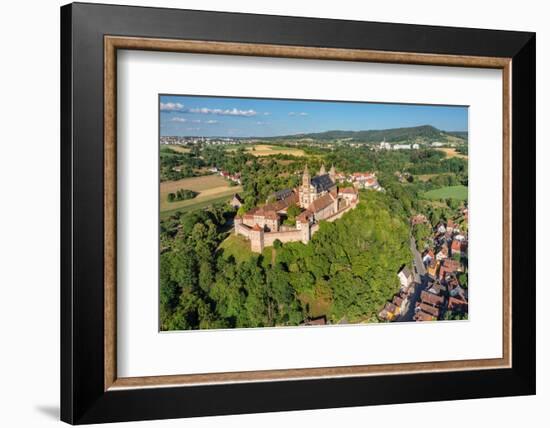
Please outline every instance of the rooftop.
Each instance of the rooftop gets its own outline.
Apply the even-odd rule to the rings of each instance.
[[[309,209],[314,212],[317,212],[327,207],[334,202],[334,197],[329,193],[315,200],[310,204]]]
[[[426,303],[431,305],[434,306],[438,306],[442,304],[444,300],[445,299],[441,296],[436,295],[423,290],[421,293],[421,299],[422,303]]]
[[[334,185],[334,184],[329,175],[330,174],[325,174],[317,176],[316,176],[311,179],[311,185],[314,186],[317,192],[327,191],[331,189]]]

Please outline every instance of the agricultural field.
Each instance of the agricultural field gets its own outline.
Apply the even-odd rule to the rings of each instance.
[[[440,148],[437,150],[444,152],[446,156],[446,158],[451,158],[455,157],[463,159],[468,159],[468,156],[460,153],[454,148]]]
[[[468,196],[468,188],[459,184],[458,186],[450,186],[432,190],[427,192],[422,195],[425,199],[437,200],[442,199],[450,199],[467,200]]]
[[[414,176],[416,180],[418,180],[422,182],[426,182],[435,177],[447,175],[452,175],[449,173],[450,174],[444,173],[436,173],[432,174],[422,174],[416,175]]]
[[[181,146],[181,145],[170,144],[170,145],[165,146],[168,147],[172,150],[179,153],[189,153],[191,150],[189,148]]]
[[[160,208],[161,216],[165,216],[176,211],[186,211],[194,209],[203,208],[215,203],[230,199],[234,193],[242,192],[242,186],[231,186],[230,183],[219,175],[207,175],[209,176],[194,177],[173,181],[162,182],[160,186]],[[188,189],[199,193],[195,198],[181,201],[168,202],[167,197],[168,193],[176,192],[179,189]]]
[[[246,148],[246,151],[254,156],[259,157],[269,156],[274,155],[280,154],[291,155],[301,157],[305,156],[305,152],[301,149],[296,148],[286,147],[264,144],[255,144],[257,145],[250,146]]]

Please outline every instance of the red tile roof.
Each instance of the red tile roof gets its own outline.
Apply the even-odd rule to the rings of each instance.
[[[399,296],[394,296],[392,303],[397,306],[401,306],[402,302],[403,304],[403,299]]]
[[[460,309],[466,309],[468,304],[469,303],[461,298],[452,297],[452,295],[449,299],[447,306],[449,310]]]
[[[314,212],[314,213],[318,212],[332,204],[334,200],[333,196],[329,193],[317,199],[312,202],[308,208],[309,210]]]
[[[451,246],[451,250],[453,251],[460,252],[461,250],[461,242],[455,239],[452,242]]]
[[[357,190],[355,188],[351,187],[347,187],[345,188],[339,189],[339,192],[342,193],[357,194]]]
[[[422,303],[426,303],[431,305],[434,306],[438,306],[442,304],[444,299],[442,296],[440,296],[430,293],[426,291],[422,291],[421,294],[421,299]]]
[[[439,310],[436,308],[430,305],[424,303],[420,303],[419,306],[420,310],[427,313],[435,317],[438,317],[439,315]]]
[[[447,259],[443,261],[442,267],[451,272],[454,272],[460,270],[461,266],[461,262],[451,259]]]
[[[305,210],[297,216],[297,220],[303,222],[307,222],[310,218],[312,214],[312,212],[308,210]]]
[[[394,304],[390,302],[386,302],[384,309],[389,312],[392,313],[393,313],[397,310],[397,306]]]
[[[414,319],[417,321],[433,321],[436,319],[433,316],[422,311],[420,311],[415,314]]]

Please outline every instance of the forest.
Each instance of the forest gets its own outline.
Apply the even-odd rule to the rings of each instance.
[[[314,133],[301,134],[278,137],[272,137],[276,139],[302,139],[325,140],[346,139],[360,142],[373,143],[377,143],[382,141],[393,142],[409,142],[421,139],[425,142],[442,141],[446,141],[449,136],[465,139],[464,133],[456,132],[446,132],[429,125],[421,125],[421,126],[397,128],[374,130],[351,131],[341,130],[336,130]]]
[[[337,222],[321,224],[320,229],[306,246],[301,243],[275,244],[270,257],[252,254],[248,261],[238,263],[231,257],[225,258],[217,246],[227,235],[227,220],[234,214],[223,206],[172,217],[162,224],[163,251],[160,258],[160,322],[162,330],[281,326],[297,325],[311,315],[307,302],[311,298],[321,298],[328,302],[327,319],[334,323],[346,319],[351,322],[369,321],[376,322],[376,313],[387,298],[398,290],[397,270],[411,259],[408,244],[409,233],[406,218],[392,210],[391,196],[380,193],[362,192],[364,199],[355,210],[348,212]]]

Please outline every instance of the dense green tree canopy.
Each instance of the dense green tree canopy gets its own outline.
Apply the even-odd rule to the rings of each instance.
[[[313,299],[322,298],[326,305],[326,316],[335,323],[345,317],[351,321],[359,321],[373,318],[380,307],[398,288],[396,273],[399,267],[410,259],[408,248],[408,229],[405,218],[392,212],[390,196],[373,192],[361,192],[362,201],[355,210],[350,211],[337,221],[330,223],[322,222],[319,230],[308,244],[297,243],[277,244],[273,259],[265,260],[262,255],[251,254],[248,260],[239,264],[231,257],[225,259],[217,248],[226,235],[224,231],[225,218],[223,209],[191,212],[182,216],[171,226],[178,231],[172,235],[165,230],[171,247],[161,255],[160,296],[162,329],[180,329],[296,325],[311,315],[305,303],[308,295]]]

